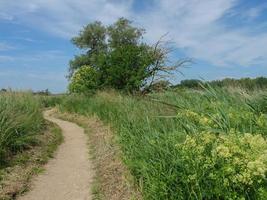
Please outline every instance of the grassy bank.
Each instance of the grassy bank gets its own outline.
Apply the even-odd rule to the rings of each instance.
[[[43,171],[43,166],[53,155],[58,146],[62,141],[63,139],[60,128],[55,125],[51,123],[45,123],[46,129],[41,132],[36,136],[36,140],[38,140],[38,145],[34,146],[16,154],[13,157],[5,168],[0,169],[0,200],[7,200],[16,199],[16,197],[25,192],[30,188],[31,184],[30,180],[34,176]]]
[[[42,114],[42,105],[39,98],[28,93],[4,92],[6,93],[0,93],[0,199],[14,199],[19,194],[28,189],[29,185],[29,181],[32,176],[42,170],[41,166],[50,158],[57,147],[63,139],[59,128],[53,124],[44,121]]]
[[[115,92],[101,92],[91,97],[81,96],[70,96],[65,98],[60,106],[60,110],[87,115],[97,114],[100,119],[112,125],[116,133],[116,139],[123,153],[124,162],[134,177],[136,183],[142,192],[144,199],[266,199],[266,172],[267,168],[266,157],[267,146],[266,141],[266,102],[263,94],[247,94],[234,91],[218,90],[209,87],[206,91],[196,91],[188,90],[177,92],[169,92],[154,94],[144,98],[121,95]]]
[[[43,130],[44,126],[44,121],[42,115],[41,106],[38,100],[30,94],[26,93],[1,93],[0,96],[0,167],[4,167],[12,157],[14,155],[19,152],[21,152],[29,147],[37,144],[36,136]]]

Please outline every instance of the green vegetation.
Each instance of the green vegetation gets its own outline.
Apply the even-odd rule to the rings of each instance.
[[[36,135],[40,134],[44,126],[44,122],[41,110],[41,106],[38,100],[33,97],[33,95],[26,93],[18,93],[8,92],[0,94],[0,158],[0,166],[3,166],[13,155],[26,149],[33,145],[37,144]]]
[[[115,89],[133,93],[138,92],[145,87],[148,89],[159,78],[167,75],[176,70],[181,66],[190,60],[185,59],[171,64],[167,57],[171,50],[161,39],[154,45],[148,45],[143,40],[144,29],[135,27],[133,26],[131,21],[121,18],[110,26],[105,26],[100,22],[91,23],[84,27],[78,36],[73,38],[72,41],[78,48],[82,49],[84,53],[75,57],[74,59],[70,61],[69,76],[71,82],[69,86],[69,91],[71,92],[86,93],[96,89],[109,88],[115,88]]]
[[[123,153],[123,159],[135,179],[136,184],[142,192],[144,199],[266,199],[267,195],[266,187],[267,159],[267,144],[266,139],[267,133],[266,104],[264,100],[266,93],[249,93],[234,91],[229,92],[225,89],[215,89],[211,87],[202,91],[182,90],[151,94],[146,97],[128,96],[115,92],[99,92],[92,96],[84,96],[74,95],[66,97],[59,106],[61,110],[87,115],[97,114],[102,120],[112,125],[116,133],[116,139],[120,146]]]
[[[119,195],[120,199],[126,199],[133,200],[142,199],[140,193],[136,189],[133,184],[133,179],[129,172],[120,158],[121,153],[119,148],[114,139],[114,134],[110,130],[109,126],[105,126],[102,121],[95,117],[89,117],[76,114],[65,113],[57,112],[57,117],[67,121],[73,122],[84,128],[85,132],[88,136],[88,140],[89,148],[90,158],[94,167],[94,175],[93,180],[91,185],[92,199],[96,200],[117,199]]]
[[[220,80],[207,81],[203,81],[195,79],[192,79],[182,80],[180,84],[171,87],[178,88],[188,88],[201,89],[203,84],[208,84],[214,87],[229,87],[240,88],[245,89],[250,91],[254,90],[263,89],[267,89],[267,78],[263,77],[259,77],[255,78],[243,78],[239,79],[227,78]]]
[[[161,39],[154,45],[148,45],[142,41],[143,29],[134,27],[131,21],[122,18],[110,26],[105,26],[100,22],[95,22],[85,26],[78,36],[71,41],[85,53],[75,57],[70,63],[70,77],[69,91],[75,94],[65,97],[60,104],[60,110],[86,115],[92,115],[97,114],[100,119],[112,125],[116,133],[116,137],[123,153],[123,159],[133,176],[143,195],[144,199],[219,199],[267,199],[266,181],[267,169],[267,119],[266,115],[267,107],[266,99],[267,79],[262,77],[254,79],[246,78],[238,80],[230,79],[208,82],[196,80],[184,80],[179,85],[173,86],[164,78],[191,60],[184,59],[174,64],[168,65],[168,55],[172,50],[165,46]],[[141,92],[149,95],[143,96],[128,96],[124,93],[137,94]],[[106,89],[113,89],[125,93],[111,92],[98,92]]]
[[[34,95],[30,93],[2,91],[0,94],[0,199],[14,199],[19,194],[25,192],[29,186],[29,181],[32,176],[42,171],[42,166],[52,156],[58,145],[62,142],[63,138],[60,129],[54,124],[45,122],[42,115],[43,107],[53,105],[60,101],[58,97]]]
[[[11,164],[11,158],[22,155],[25,151],[40,143],[39,137],[44,127],[44,121],[42,117],[41,108],[45,107],[58,106],[60,110],[87,116],[96,115],[106,123],[111,125],[115,133],[115,141],[119,144],[123,161],[134,178],[134,182],[141,192],[144,199],[180,200],[263,200],[267,199],[267,78],[261,77],[253,79],[245,78],[238,80],[228,78],[214,81],[184,80],[180,84],[173,86],[166,78],[191,60],[185,59],[169,65],[168,55],[172,50],[164,45],[162,38],[153,45],[146,44],[143,40],[144,29],[133,26],[132,21],[121,18],[113,24],[106,26],[99,22],[91,23],[84,27],[78,36],[73,38],[72,42],[84,52],[70,61],[69,76],[70,83],[68,88],[71,95],[51,96],[48,90],[38,92],[34,95],[22,93],[13,93],[3,89],[0,95],[0,170]],[[46,151],[49,156],[63,138],[57,137],[56,142],[49,145]],[[19,162],[26,160],[23,155]],[[143,96],[125,94],[140,94],[142,92]]]
[[[43,166],[53,155],[58,146],[63,140],[60,128],[54,124],[48,123],[45,131],[43,130],[40,134],[36,135],[35,139],[38,140],[38,145],[26,150],[17,153],[9,162],[7,168],[0,169],[0,200],[9,200],[16,199],[16,197],[28,190],[30,185],[29,182],[33,176],[39,173],[44,171]]]
[[[54,107],[59,104],[62,100],[62,97],[65,95],[48,95],[50,96],[42,95],[36,95],[35,98],[38,99],[39,103],[40,103],[42,108],[49,108]]]
[[[97,77],[97,73],[95,69],[89,66],[83,65],[85,66],[80,67],[79,70],[76,71],[72,78],[72,80],[70,84],[69,85],[69,89],[71,92],[78,93],[82,93],[95,91],[98,87],[97,81],[98,81],[96,77]]]

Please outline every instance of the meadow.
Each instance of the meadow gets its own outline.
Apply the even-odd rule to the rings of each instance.
[[[233,0],[223,1],[147,1],[98,1],[70,1],[9,1],[0,4],[0,23],[2,23],[4,36],[0,42],[1,87],[32,88],[28,92],[14,91],[10,88],[0,88],[0,200],[16,199],[20,196],[26,199],[61,199],[156,200],[267,200],[267,76],[264,43],[266,39],[266,3]],[[66,138],[51,164],[44,166]],[[48,172],[43,174],[31,187],[32,177],[44,171]],[[183,79],[203,76],[203,79]],[[249,76],[238,79],[229,77],[240,77],[245,75]],[[64,93],[52,94],[49,90]],[[75,46],[70,46],[68,40]]]
[[[64,97],[59,106],[60,110],[79,114],[87,116],[96,115],[106,123],[111,125],[115,133],[116,140],[123,153],[123,160],[133,176],[136,184],[145,199],[266,199],[267,195],[266,185],[267,159],[267,144],[266,140],[267,126],[266,114],[267,110],[266,91],[247,92],[241,89],[225,89],[206,86],[203,90],[180,89],[167,91],[160,93],[153,93],[143,97],[127,95],[112,91],[107,92],[103,91],[90,96],[82,95],[72,95]]]
[[[46,128],[45,122],[42,116],[42,110],[46,107],[57,105],[60,111],[80,114],[89,117],[95,115],[105,123],[111,125],[115,137],[115,141],[121,149],[123,161],[133,176],[135,185],[145,199],[258,199],[267,199],[267,182],[266,178],[267,168],[267,94],[266,90],[248,91],[239,88],[218,88],[205,85],[201,90],[187,89],[170,89],[166,91],[151,93],[145,96],[129,95],[112,90],[106,91],[99,91],[92,95],[82,95],[42,96],[25,93],[8,92],[0,94],[0,162],[1,170],[5,169],[16,155],[34,147],[40,145],[40,136]],[[53,152],[62,139],[60,138],[53,147]]]

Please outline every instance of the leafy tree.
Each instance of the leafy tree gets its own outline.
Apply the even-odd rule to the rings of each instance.
[[[80,32],[79,36],[72,38],[72,42],[79,48],[85,50],[85,53],[80,55],[76,55],[74,59],[70,61],[69,76],[69,78],[71,78],[74,72],[81,67],[85,65],[94,66],[92,67],[97,67],[98,62],[97,61],[98,57],[106,52],[107,47],[106,44],[106,27],[101,24],[101,22],[97,21],[95,22],[90,24],[84,27],[82,31]]]
[[[130,92],[134,92],[139,91],[144,88],[150,88],[153,84],[155,82],[176,70],[181,66],[190,60],[185,59],[171,65],[167,65],[167,56],[170,52],[171,49],[166,47],[161,38],[155,45],[148,45],[142,41],[145,30],[141,28],[134,27],[131,21],[124,18],[121,18],[113,24],[109,26],[105,26],[100,22],[97,21],[84,27],[78,36],[73,38],[72,41],[77,47],[83,50],[83,54],[75,56],[74,60],[70,60],[69,77],[71,81],[69,89],[73,92],[80,92],[81,90],[73,89],[73,81],[76,81],[77,77],[72,78],[83,65],[90,66],[89,74],[86,78],[78,81],[87,81],[89,82],[82,84],[86,85],[83,89],[90,88],[98,88],[109,87]],[[80,86],[83,82],[79,82]],[[92,86],[88,87],[90,83]]]

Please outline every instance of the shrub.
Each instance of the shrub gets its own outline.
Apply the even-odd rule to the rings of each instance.
[[[89,66],[87,66],[85,65],[76,71],[71,79],[71,82],[69,86],[69,91],[73,93],[86,93],[91,92],[97,89],[97,73],[95,69]]]
[[[261,199],[266,191],[265,187],[267,183],[266,179],[267,165],[267,141],[260,135],[254,135],[247,133],[243,135],[237,133],[227,134],[221,134],[217,135],[212,133],[205,132],[195,135],[188,135],[183,143],[176,144],[179,157],[180,174],[177,177],[180,188],[184,188],[182,196],[188,199]]]

